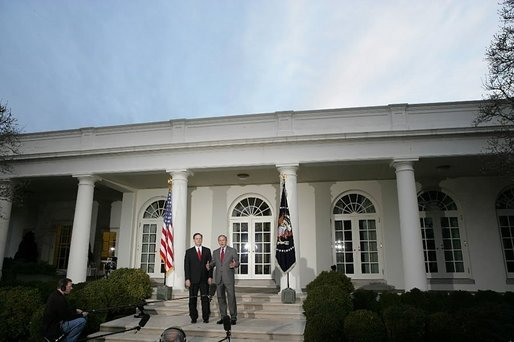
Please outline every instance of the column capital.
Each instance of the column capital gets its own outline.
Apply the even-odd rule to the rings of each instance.
[[[190,171],[186,169],[167,169],[166,172],[172,179],[173,180],[187,180],[187,178],[193,175],[193,172]]]
[[[398,171],[401,171],[411,169],[413,169],[413,163],[419,161],[419,158],[413,157],[411,158],[396,158],[391,161],[390,166],[395,168],[397,172]]]
[[[79,184],[92,185],[94,185],[96,182],[101,180],[101,178],[97,176],[89,174],[77,174],[71,176],[79,180]]]
[[[289,164],[277,164],[276,167],[278,171],[282,174],[289,175],[296,175],[299,165],[298,163],[291,163]]]

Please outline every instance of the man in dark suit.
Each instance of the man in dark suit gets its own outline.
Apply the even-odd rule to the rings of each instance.
[[[186,250],[184,263],[185,277],[185,287],[189,289],[189,314],[191,318],[191,323],[196,323],[198,318],[197,301],[198,292],[200,290],[202,311],[202,317],[204,324],[209,322],[210,309],[209,305],[209,286],[212,281],[212,271],[207,270],[205,266],[207,264],[212,260],[210,248],[202,246],[203,235],[198,233],[193,234],[194,246]]]
[[[216,324],[223,324],[223,317],[227,315],[227,298],[228,300],[228,306],[232,325],[235,325],[237,321],[237,307],[235,293],[235,270],[239,265],[238,254],[237,250],[227,245],[227,237],[221,234],[218,238],[218,243],[220,247],[213,252],[213,259],[207,266],[208,271],[216,268],[214,275],[217,286],[217,297],[221,318]]]

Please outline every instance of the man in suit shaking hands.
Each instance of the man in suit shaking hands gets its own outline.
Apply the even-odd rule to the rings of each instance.
[[[202,246],[203,235],[199,233],[193,234],[194,246],[186,250],[184,262],[185,278],[185,287],[189,289],[189,314],[191,318],[191,323],[196,323],[198,318],[197,301],[198,291],[200,291],[202,312],[202,317],[204,324],[209,322],[210,309],[209,298],[209,286],[212,281],[212,270],[206,269],[205,265],[209,263],[212,260],[210,248]]]
[[[223,324],[223,317],[227,316],[227,298],[230,315],[232,325],[235,325],[237,321],[237,307],[235,293],[235,270],[239,265],[238,254],[237,250],[227,245],[227,237],[221,234],[218,238],[218,243],[220,247],[213,252],[213,258],[211,262],[206,265],[207,270],[215,269],[214,275],[217,286],[217,297],[220,314],[221,319],[216,324]]]

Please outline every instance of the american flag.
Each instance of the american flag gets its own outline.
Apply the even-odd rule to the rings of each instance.
[[[165,205],[165,209],[163,217],[163,222],[161,238],[160,256],[162,261],[164,262],[165,268],[166,273],[173,270],[174,266],[173,245],[173,237],[172,214],[172,195],[171,190],[168,193],[167,199]]]

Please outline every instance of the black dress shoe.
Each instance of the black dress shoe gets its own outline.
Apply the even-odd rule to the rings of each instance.
[[[192,319],[191,322],[193,324],[197,323],[197,319]]]
[[[237,321],[235,320],[231,320],[231,325],[236,325]]]
[[[209,320],[208,319],[204,319],[203,322],[205,323],[209,323]]]
[[[216,322],[218,324],[223,324],[223,319],[221,319]]]

